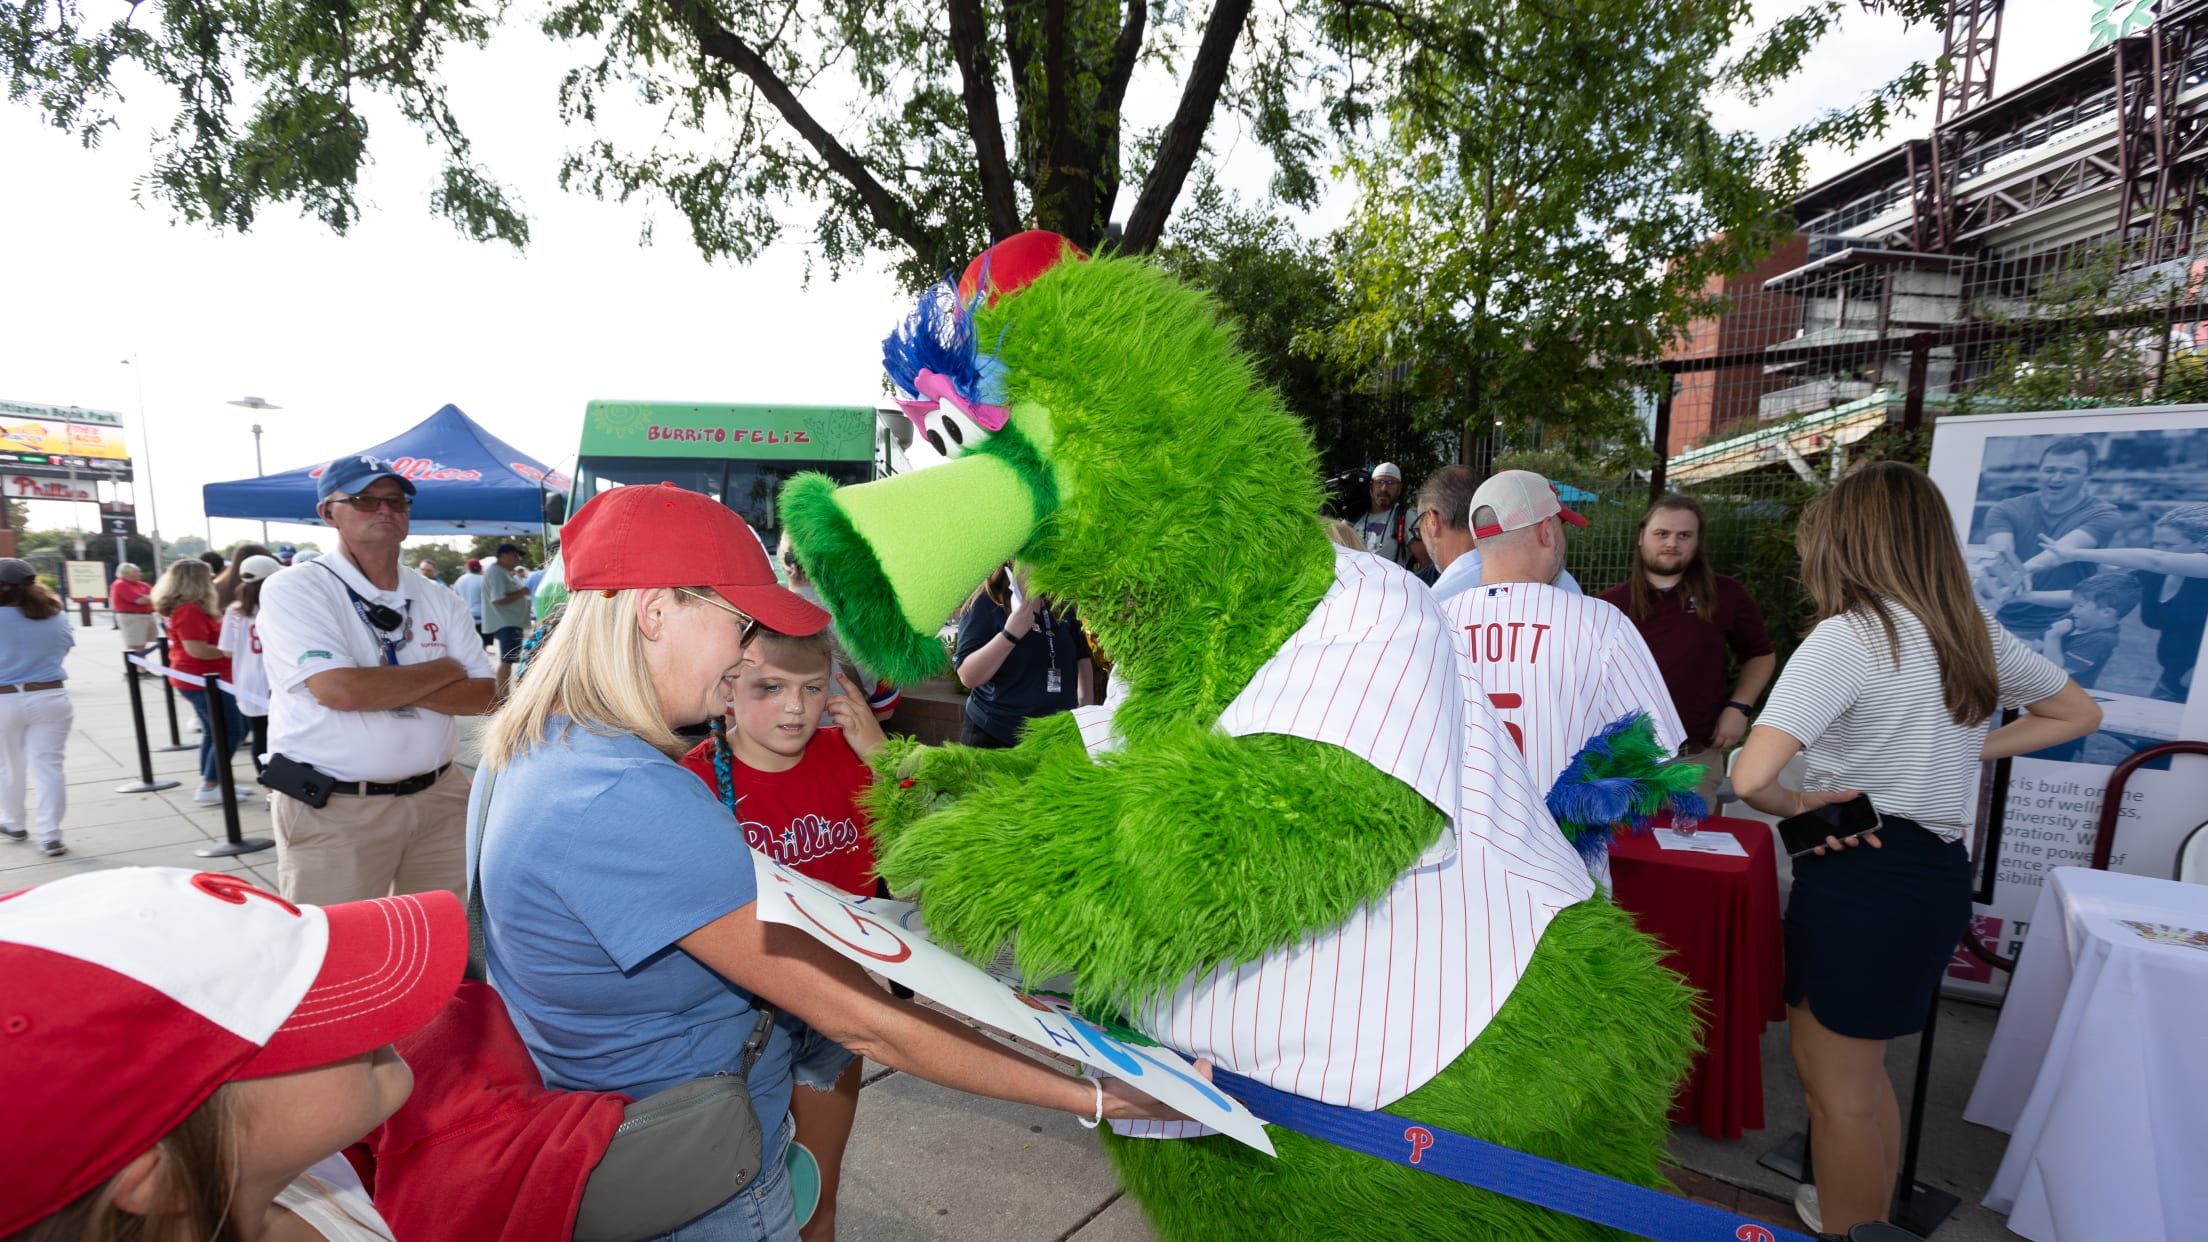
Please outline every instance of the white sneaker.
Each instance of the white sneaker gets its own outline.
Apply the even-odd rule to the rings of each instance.
[[[203,787],[195,791],[194,796],[195,803],[203,805],[213,805],[220,804],[222,800],[222,794],[219,786],[215,787]]]
[[[1823,1234],[1817,1191],[1814,1183],[1806,1183],[1799,1184],[1794,1197],[1794,1206],[1798,1216],[1813,1234]]]

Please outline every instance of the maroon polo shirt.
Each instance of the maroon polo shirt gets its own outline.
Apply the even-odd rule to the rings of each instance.
[[[1687,594],[1679,588],[1653,592],[1651,615],[1633,622],[1652,652],[1692,747],[1707,747],[1729,698],[1734,681],[1728,653],[1743,661],[1775,651],[1758,608],[1738,580],[1716,574],[1717,617],[1714,623],[1689,610]],[[1601,592],[1598,597],[1632,616],[1630,581]]]

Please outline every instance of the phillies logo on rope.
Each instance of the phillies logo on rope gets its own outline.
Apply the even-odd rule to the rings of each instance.
[[[1410,1143],[1409,1163],[1416,1165],[1420,1163],[1425,1150],[1433,1145],[1435,1140],[1432,1132],[1424,1126],[1413,1125],[1404,1130],[1404,1139]]]
[[[1776,1242],[1776,1236],[1771,1230],[1761,1225],[1749,1223],[1739,1225],[1733,1235],[1737,1242]]]
[[[392,472],[410,481],[477,481],[483,478],[482,472],[474,469],[448,467],[433,459],[414,457],[397,457],[388,464]],[[325,463],[309,471],[309,477],[319,479],[326,473],[332,463]],[[371,458],[361,459],[373,462]]]

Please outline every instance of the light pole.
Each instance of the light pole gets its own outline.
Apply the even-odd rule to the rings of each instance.
[[[243,398],[231,400],[227,404],[256,411],[265,410],[279,410],[284,407],[270,403],[257,396],[248,396]],[[257,421],[250,427],[254,439],[257,477],[264,476],[261,447],[262,426]],[[268,546],[267,521],[261,520],[261,542],[264,547]]]
[[[146,417],[143,391],[142,368],[138,361],[138,355],[119,360],[121,364],[132,366],[137,390],[143,451],[144,474],[147,491],[147,506],[154,575],[158,579],[162,568],[162,552],[155,501],[150,442],[150,425]]]

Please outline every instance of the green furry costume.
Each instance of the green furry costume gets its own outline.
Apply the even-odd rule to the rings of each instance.
[[[875,825],[883,874],[898,891],[918,893],[933,937],[979,957],[1010,940],[1028,980],[1073,972],[1081,1005],[1127,1012],[1213,963],[1245,963],[1328,930],[1383,893],[1434,844],[1449,818],[1405,784],[1344,749],[1283,734],[1229,736],[1216,727],[1223,710],[1306,621],[1335,582],[1334,552],[1314,520],[1321,498],[1308,435],[1254,375],[1212,302],[1138,260],[1049,254],[1007,280],[1026,235],[995,248],[1001,270],[967,273],[979,295],[937,294],[961,319],[928,356],[987,353],[982,367],[925,381],[946,395],[929,438],[949,437],[950,464],[848,489],[813,475],[791,482],[781,505],[799,557],[859,662],[906,682],[944,671],[936,630],[999,562],[1016,557],[1031,566],[1033,588],[1077,605],[1124,686],[1113,753],[1091,757],[1071,716],[1043,719],[1005,752],[892,741],[876,759]],[[1461,1055],[1386,1111],[1647,1185],[1658,1184],[1668,1107],[1694,1042],[1689,994],[1624,914],[1599,896],[1556,913],[1507,999]],[[1221,1136],[1182,1140],[1105,1138],[1119,1175],[1163,1239],[1581,1239],[1611,1235],[1597,1226],[1271,1127],[1277,1160]]]

